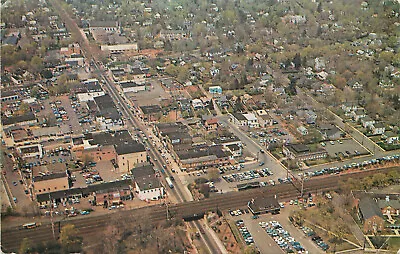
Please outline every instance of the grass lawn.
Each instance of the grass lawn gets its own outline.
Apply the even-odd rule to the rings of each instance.
[[[388,241],[388,243],[389,249],[395,251],[400,250],[400,237],[391,237]]]

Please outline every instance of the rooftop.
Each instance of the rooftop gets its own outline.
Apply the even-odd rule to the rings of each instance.
[[[158,105],[150,105],[148,106],[140,106],[141,109],[143,113],[147,115],[149,114],[153,114],[160,113],[162,110],[160,106]]]
[[[128,142],[117,144],[115,145],[115,149],[118,155],[131,154],[131,153],[144,152],[145,150],[145,149],[144,145],[135,141],[130,141],[132,142]]]
[[[114,145],[126,142],[133,141],[133,140],[130,134],[127,130],[119,130],[121,131],[109,132],[104,132],[93,134],[89,134],[85,135],[85,139],[89,140],[90,145],[103,145],[101,146],[110,145]]]
[[[31,112],[30,112],[23,115],[8,117],[1,117],[2,123],[3,125],[7,125],[16,124],[23,122],[36,120],[36,119],[35,115]]]

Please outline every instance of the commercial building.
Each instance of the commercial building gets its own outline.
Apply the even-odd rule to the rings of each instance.
[[[117,161],[116,161],[120,172],[123,173],[127,173],[138,164],[143,163],[147,161],[147,153],[143,145],[143,144],[134,141],[130,141],[130,142],[123,143],[115,145],[115,148],[117,156]]]
[[[138,51],[138,44],[136,43],[130,43],[128,44],[109,45],[101,45],[101,50],[104,51],[108,52],[111,54],[118,54],[130,52],[134,52]]]
[[[35,124],[37,123],[37,120],[35,116],[32,112],[25,113],[27,114],[22,115],[7,117],[1,117],[3,127],[16,126],[34,125]]]
[[[311,150],[308,146],[301,144],[289,144],[284,146],[283,147],[283,154],[287,156],[290,159],[302,161],[309,160],[314,160],[319,159],[326,158],[328,154],[326,150],[322,148],[318,148]]]
[[[143,164],[136,167],[131,170],[131,173],[133,177],[133,181],[135,185],[135,191],[139,199],[148,201],[151,200],[158,200],[164,197],[164,188],[161,184],[159,179],[156,177],[155,172],[152,165],[148,164]]]
[[[276,196],[267,196],[265,197],[253,199],[249,201],[247,205],[250,211],[255,215],[261,214],[263,213],[267,213],[272,212],[270,213],[275,213],[280,211],[280,206]]]
[[[137,83],[133,81],[129,80],[130,81],[123,81],[119,82],[119,84],[120,88],[123,93],[127,93],[132,92],[136,93],[141,91],[145,91],[146,89],[146,84],[144,83]]]
[[[35,194],[39,194],[50,193],[56,191],[60,191],[69,189],[69,180],[68,176],[66,172],[55,172],[57,173],[52,173],[34,176],[32,182],[33,189]]]

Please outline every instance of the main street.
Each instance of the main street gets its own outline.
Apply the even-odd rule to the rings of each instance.
[[[125,122],[129,131],[133,134],[138,128],[146,134],[146,129],[137,119],[130,109],[124,97],[123,97],[118,93],[113,81],[109,79],[103,66],[99,66],[100,61],[99,61],[97,53],[99,51],[93,48],[85,37],[80,31],[75,22],[65,11],[57,0],[52,0],[51,3],[58,11],[61,17],[66,24],[67,28],[77,37],[84,55],[88,61],[92,63],[95,68],[95,72],[105,81],[103,88],[112,98],[116,105],[119,105],[120,111],[125,118]],[[220,249],[220,245],[216,244],[208,232],[201,234],[201,238],[205,244],[210,253],[222,253],[225,251]],[[150,157],[158,159],[154,160],[157,167],[162,168],[162,162],[165,163],[163,158],[158,151],[159,150],[148,141],[144,141],[145,145],[149,148]],[[191,200],[186,197],[184,189],[186,187],[176,183],[176,188],[168,190],[168,192],[173,194],[178,201],[181,202]],[[197,228],[197,230],[202,231],[200,223],[191,223],[191,226]],[[170,176],[172,173],[167,170],[165,172],[165,176]],[[164,186],[169,186],[165,183],[164,181]]]

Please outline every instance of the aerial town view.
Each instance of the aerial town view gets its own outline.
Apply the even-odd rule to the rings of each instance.
[[[1,224],[0,253],[37,254],[95,253],[159,254],[174,253],[225,254],[344,253],[354,254],[373,253],[400,254],[400,0],[5,0],[1,0],[1,199]]]

